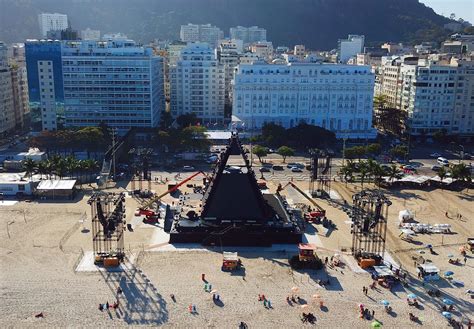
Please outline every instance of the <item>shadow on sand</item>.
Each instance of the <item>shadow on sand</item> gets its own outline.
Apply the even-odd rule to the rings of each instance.
[[[124,321],[129,325],[144,325],[151,326],[162,325],[168,321],[167,303],[159,293],[154,285],[140,269],[128,263],[127,269],[122,272],[100,272],[111,291],[115,294],[119,286],[123,292],[118,297],[120,304],[119,311]]]

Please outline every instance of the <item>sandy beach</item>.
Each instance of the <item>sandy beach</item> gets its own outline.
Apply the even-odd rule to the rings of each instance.
[[[289,257],[296,254],[295,246],[275,246],[271,248],[222,248],[207,249],[197,246],[172,246],[158,242],[163,236],[162,228],[141,223],[139,219],[133,220],[135,231],[126,233],[125,242],[128,256],[133,262],[125,262],[123,272],[98,271],[86,272],[75,271],[84,254],[92,250],[90,221],[81,222],[88,213],[87,196],[69,203],[20,203],[0,207],[0,326],[10,328],[41,327],[88,327],[161,326],[177,328],[237,328],[242,320],[251,328],[310,327],[299,320],[302,312],[312,312],[316,317],[316,326],[336,328],[369,328],[372,321],[360,319],[358,311],[360,302],[375,313],[375,318],[387,328],[410,328],[414,327],[441,328],[448,327],[448,322],[441,314],[442,298],[451,298],[455,303],[454,317],[458,320],[469,317],[473,320],[474,303],[464,291],[474,288],[474,257],[469,253],[466,265],[452,265],[447,262],[449,253],[459,256],[458,248],[470,236],[474,236],[472,213],[473,192],[403,190],[387,192],[393,203],[390,209],[387,249],[394,262],[410,273],[408,287],[399,285],[390,291],[380,286],[365,296],[361,289],[372,282],[369,274],[358,267],[351,255],[341,254],[345,267],[315,271],[311,270],[292,271],[288,264]],[[309,228],[305,240],[318,244],[320,257],[332,256],[335,252],[350,246],[350,224],[346,213],[320,199],[320,204],[327,209],[328,217],[337,224],[337,229],[327,236],[321,233],[320,227]],[[448,235],[416,235],[416,243],[403,242],[398,236],[398,211],[408,209],[416,213],[417,220],[426,223],[450,223],[454,234]],[[416,277],[412,256],[421,254],[440,268],[441,272],[452,269],[456,281],[462,282],[462,287],[443,278],[434,285],[443,291],[441,298],[430,297]],[[238,252],[246,271],[232,273],[221,271],[222,250]],[[337,183],[332,186],[341,199],[350,200],[350,195],[361,187]],[[120,306],[117,310],[99,312],[98,303],[115,302],[118,285],[124,292],[118,297]],[[220,302],[213,301],[211,293],[204,291],[202,273],[220,296]],[[419,310],[407,305],[406,297],[409,293],[415,293],[422,306]],[[289,304],[286,299],[294,287],[298,288],[299,303]],[[132,217],[137,204],[133,198],[127,198],[127,216]],[[463,220],[443,216],[448,209],[463,214]],[[271,302],[271,308],[266,308],[257,297],[263,293]],[[385,313],[381,300],[389,300],[394,313]],[[437,255],[429,255],[424,246],[432,243]],[[421,323],[417,324],[409,320],[409,311],[419,317]],[[316,279],[330,280],[330,286],[320,287]],[[189,305],[195,305],[197,313],[191,314],[188,309]],[[45,318],[34,318],[41,311]],[[296,197],[290,190],[287,198]],[[319,299],[324,301],[324,307],[320,308]]]

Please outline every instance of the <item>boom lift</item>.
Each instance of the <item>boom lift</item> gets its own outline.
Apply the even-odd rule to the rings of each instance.
[[[278,193],[283,190],[289,185],[290,185],[297,191],[302,195],[314,206],[315,210],[311,211],[304,215],[308,222],[309,221],[314,221],[317,219],[321,219],[325,217],[326,215],[326,211],[320,206],[309,196],[297,186],[292,182],[291,181],[282,187],[281,184],[278,186],[277,191]]]
[[[165,196],[169,194],[174,192],[179,189],[179,187],[186,183],[198,175],[201,174],[205,176],[207,180],[208,179],[207,175],[204,172],[200,171],[196,173],[195,173],[174,186],[163,193],[159,195],[154,197],[150,200],[142,204],[142,205],[138,210],[138,215],[146,215],[147,217],[156,216],[155,212],[151,210],[148,208]]]

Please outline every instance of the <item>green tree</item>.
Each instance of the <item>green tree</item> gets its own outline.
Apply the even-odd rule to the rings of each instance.
[[[26,159],[22,161],[22,166],[24,171],[25,169],[25,175],[29,176],[30,178],[31,179],[37,168],[37,163],[33,160],[30,158],[26,158]]]
[[[464,163],[458,163],[460,164],[455,164],[451,167],[450,171],[454,179],[458,179],[463,181],[470,182],[472,181],[471,169]]]
[[[440,166],[442,167],[438,170],[437,174],[440,179],[442,187],[443,188],[444,188],[443,181],[447,176],[448,172],[448,171],[445,166]]]
[[[258,145],[254,145],[252,149],[253,154],[255,154],[258,158],[260,163],[262,163],[262,157],[264,157],[268,155],[268,149],[265,147]]]
[[[407,146],[403,145],[399,145],[391,149],[390,150],[389,152],[392,158],[405,158],[408,154],[408,150]]]
[[[386,173],[389,178],[391,183],[393,183],[395,179],[401,178],[403,174],[401,170],[394,164],[392,164],[388,169]]]
[[[294,154],[294,150],[291,148],[287,146],[282,146],[278,148],[277,153],[278,154],[283,157],[283,163],[285,163],[286,159],[286,157],[295,155]]]
[[[366,148],[366,152],[375,156],[380,155],[381,151],[381,147],[380,144],[376,143],[371,143],[373,144],[369,144]]]
[[[163,111],[161,112],[160,123],[160,129],[164,130],[168,130],[171,126],[173,122],[173,119],[171,113],[168,111]]]
[[[177,117],[176,121],[180,128],[182,129],[190,126],[197,125],[200,121],[200,120],[195,113],[186,113]]]
[[[209,150],[210,142],[207,137],[206,133],[207,129],[202,126],[191,126],[184,128],[181,132],[181,144],[182,146],[192,150],[205,151]]]
[[[266,145],[273,147],[278,147],[280,146],[287,140],[286,135],[286,129],[283,127],[277,124],[271,123],[265,123],[262,127],[262,139]]]

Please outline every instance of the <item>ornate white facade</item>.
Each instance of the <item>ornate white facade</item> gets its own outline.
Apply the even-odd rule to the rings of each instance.
[[[374,77],[369,66],[357,66],[314,63],[291,63],[286,65],[264,64],[240,65],[237,70],[234,82],[233,115],[234,126],[239,126],[245,129],[260,129],[265,122],[274,122],[287,128],[295,126],[302,122],[322,127],[335,132],[338,137],[361,138],[372,138],[376,136],[376,132],[372,125]]]

